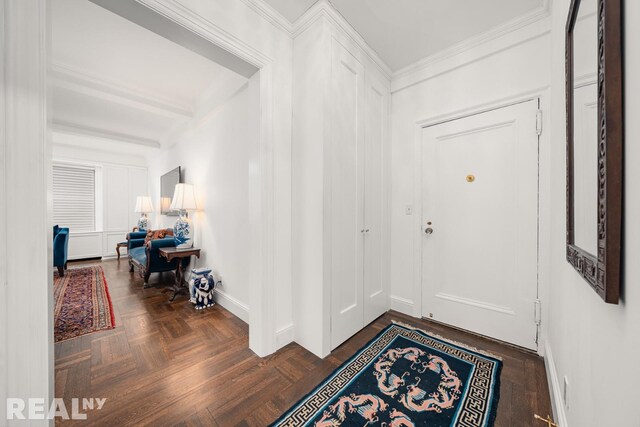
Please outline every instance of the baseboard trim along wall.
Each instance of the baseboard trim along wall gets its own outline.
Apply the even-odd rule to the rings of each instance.
[[[550,345],[548,341],[545,341],[545,365],[548,381],[551,401],[554,417],[559,427],[568,427],[564,402],[562,395],[562,390],[558,376]]]
[[[223,307],[239,318],[243,321],[248,324],[249,322],[249,307],[235,298],[216,288],[215,293],[215,301]]]
[[[415,314],[414,307],[415,303],[411,300],[396,296],[392,295],[389,297],[390,301],[390,309],[412,316],[416,315]]]
[[[293,323],[288,325],[281,328],[276,331],[276,347],[281,348],[286,345],[294,341],[295,333],[294,327]]]

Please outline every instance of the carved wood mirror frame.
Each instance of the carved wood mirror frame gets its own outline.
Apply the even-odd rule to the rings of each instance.
[[[566,104],[567,111],[566,194],[566,256],[568,261],[606,303],[617,304],[620,296],[621,266],[623,173],[623,122],[622,13],[621,0],[597,0],[598,40],[597,104],[598,124],[598,165],[597,212],[598,216],[597,227],[597,254],[592,254],[575,245],[574,203],[574,176],[573,55],[573,32],[581,0],[572,0],[566,27]]]

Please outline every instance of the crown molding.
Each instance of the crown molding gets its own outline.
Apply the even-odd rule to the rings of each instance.
[[[240,0],[248,7],[268,22],[294,39],[321,17],[326,17],[367,55],[380,70],[385,77],[393,83],[400,82],[398,87],[391,90],[395,91],[419,82],[419,80],[410,83],[412,74],[418,74],[437,63],[473,49],[487,42],[504,36],[550,16],[551,0],[542,0],[542,6],[478,35],[438,52],[394,72],[378,54],[337,10],[329,0],[319,0],[300,17],[293,24],[271,6],[263,0]]]
[[[367,43],[364,39],[335,8],[328,0],[319,0],[312,6],[300,17],[293,24],[291,22],[263,0],[240,0],[264,19],[287,34],[290,38],[294,39],[318,19],[322,16],[326,17],[353,41],[376,65],[387,79],[390,80],[392,75],[392,70]]]
[[[108,130],[100,129],[69,122],[54,120],[52,123],[52,131],[62,134],[68,134],[86,137],[96,138],[121,142],[158,149],[161,148],[160,142],[153,140],[134,136],[120,133]]]
[[[103,76],[100,76],[74,66],[57,62],[51,64],[50,75],[53,79],[54,86],[67,89],[105,100],[128,106],[173,119],[190,119],[193,115],[191,107],[185,104],[157,96],[132,87]]]
[[[188,5],[184,5],[182,0],[172,0],[168,2],[161,0],[131,0],[141,4],[159,14],[163,17],[185,28],[226,51],[245,62],[258,69],[268,66],[273,62],[273,58],[269,57],[263,52],[255,48],[236,36],[205,17],[193,11]],[[248,75],[241,70],[232,70],[248,78],[255,72]]]
[[[532,31],[524,31],[516,35],[510,40],[506,40],[505,45],[512,46],[550,32],[550,5],[549,0],[543,0],[542,6],[528,13],[515,18],[478,35],[472,37],[418,61],[394,72],[392,76],[392,93],[421,82],[430,78],[435,74],[429,71],[435,68],[447,68],[446,61],[487,44],[489,42],[506,38],[511,34],[528,28]],[[452,69],[462,65],[458,59],[447,69]],[[439,69],[437,74],[443,73],[443,69]],[[500,50],[493,48],[494,52]],[[465,61],[468,63],[473,61]]]
[[[387,79],[392,81],[392,92],[419,82],[407,83],[411,80],[411,75],[418,74],[437,63],[473,49],[487,42],[501,37],[548,17],[553,0],[542,0],[542,6],[485,32],[438,52],[394,72],[365,40],[337,10],[329,0],[319,0],[300,17],[293,24],[275,9],[263,0],[241,0],[246,6],[275,27],[294,39],[322,16],[326,17],[361,49],[373,62]],[[139,0],[148,6],[157,0]],[[182,5],[183,9],[189,10]]]
[[[292,30],[292,37],[295,38],[298,36],[314,23],[323,13],[328,14],[333,8],[331,4],[326,0],[319,0],[293,23]]]
[[[293,30],[292,35],[294,38],[303,32],[318,19],[324,16],[340,30],[366,54],[379,69],[387,80],[391,80],[393,73],[391,69],[369,45],[364,39],[333,6],[329,0],[319,0],[293,24]]]
[[[293,24],[276,10],[263,0],[240,0],[244,3],[261,17],[276,27],[284,32],[290,37],[292,37],[293,31]]]

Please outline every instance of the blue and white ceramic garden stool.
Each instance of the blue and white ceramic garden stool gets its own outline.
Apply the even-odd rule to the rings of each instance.
[[[196,309],[203,309],[215,305],[213,298],[216,281],[211,273],[212,270],[207,268],[191,269],[191,278],[189,282],[190,301],[194,304]]]

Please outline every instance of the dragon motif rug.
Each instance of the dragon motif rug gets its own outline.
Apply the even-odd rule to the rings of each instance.
[[[499,384],[502,362],[496,357],[395,322],[386,328],[364,347],[280,418],[271,426],[309,426],[322,427],[355,426],[407,427],[420,426],[447,427],[484,427],[493,425],[499,396]]]
[[[54,299],[55,303],[54,316],[54,332],[55,342],[61,341],[98,331],[111,329],[115,327],[114,314],[111,299],[102,267],[98,266],[88,266],[90,267],[73,268],[66,270],[64,277],[54,276]]]

